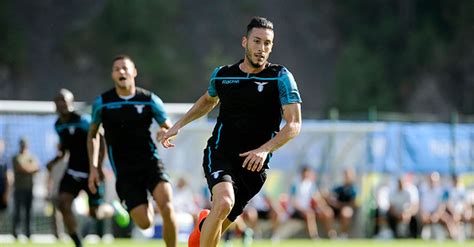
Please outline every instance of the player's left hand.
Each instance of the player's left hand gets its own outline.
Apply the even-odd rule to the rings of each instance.
[[[88,180],[88,186],[90,191],[94,194],[97,192],[97,188],[99,185],[101,180],[101,176],[99,170],[99,169],[94,167],[90,169],[90,172]],[[102,175],[103,177],[103,172]]]
[[[260,150],[259,149],[255,149],[238,155],[241,157],[245,157],[242,167],[254,172],[255,171],[260,172],[263,167],[265,161],[267,157],[269,152]]]

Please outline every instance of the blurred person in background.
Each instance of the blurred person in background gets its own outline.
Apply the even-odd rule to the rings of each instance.
[[[334,188],[330,194],[326,197],[328,203],[334,211],[335,216],[340,219],[340,231],[339,238],[347,238],[349,235],[349,228],[352,223],[353,218],[356,207],[355,199],[356,199],[357,191],[354,184],[355,172],[352,168],[348,168],[343,171],[343,176],[344,180],[343,184]]]
[[[453,230],[453,226],[451,221],[446,213],[446,205],[444,202],[444,194],[442,186],[440,184],[440,174],[437,172],[433,172],[427,176],[427,183],[422,184],[420,187],[420,215],[422,232],[422,236],[426,236],[425,232],[432,229],[437,224],[441,224],[447,229],[450,234],[454,233]]]
[[[161,136],[160,140],[165,148],[174,147],[170,141],[184,126],[208,113],[220,103],[220,110],[216,125],[204,153],[203,169],[212,195],[212,205],[211,210],[204,210],[200,212],[199,222],[190,236],[188,243],[190,247],[204,246],[209,247],[218,246],[222,234],[242,212],[248,202],[262,187],[266,179],[266,170],[272,153],[300,133],[301,125],[301,99],[294,77],[284,66],[270,63],[268,59],[272,51],[274,35],[273,23],[262,17],[254,17],[247,26],[247,33],[242,37],[241,44],[245,51],[243,59],[231,65],[221,66],[215,69],[211,77],[208,89],[195,103],[191,109],[171,128]],[[283,118],[286,123],[280,131],[280,123]]]
[[[459,178],[455,173],[451,177],[451,183],[446,190],[444,196],[446,207],[446,211],[447,215],[445,216],[448,221],[451,221],[447,224],[451,227],[450,235],[454,239],[463,237],[463,223],[469,223],[472,216],[472,209],[470,205],[467,200],[467,194],[465,189]]]
[[[242,217],[249,228],[250,227],[252,229],[256,238],[263,237],[263,232],[261,232],[261,228],[259,226],[259,221],[264,220],[269,220],[271,224],[271,228],[270,237],[275,240],[279,237],[275,235],[281,222],[283,221],[284,216],[284,212],[278,203],[274,203],[268,194],[263,190],[262,190],[250,200],[242,215]]]
[[[408,225],[409,237],[416,238],[418,232],[417,227],[416,218],[418,211],[418,203],[407,188],[407,184],[405,176],[400,176],[397,180],[396,188],[393,188],[389,193],[389,208],[387,214],[387,221],[390,228],[395,238],[399,238],[405,235],[405,233],[400,231],[401,227],[398,226],[402,224]]]
[[[85,191],[88,196],[89,215],[96,219],[101,219],[110,218],[114,216],[118,224],[124,227],[129,223],[129,215],[116,200],[111,205],[104,202],[105,185],[102,181],[104,177],[101,168],[99,171],[101,178],[101,182],[96,192],[92,192],[88,187],[89,169],[89,161],[87,147],[87,138],[90,122],[90,117],[86,115],[81,115],[74,110],[74,96],[68,89],[61,89],[54,99],[58,116],[54,126],[59,138],[58,151],[57,156],[47,163],[47,168],[50,174],[55,166],[68,157],[68,165],[60,183],[57,202],[58,207],[62,214],[65,225],[69,234],[77,247],[81,247],[82,243],[81,239],[72,207],[73,201],[78,195],[80,191]],[[102,142],[99,163],[102,163],[105,152],[105,146]],[[98,220],[98,235],[103,231],[102,222]]]
[[[387,224],[387,214],[390,207],[390,193],[391,193],[388,179],[381,179],[380,183],[377,187],[375,191],[375,198],[374,221],[374,227],[373,236],[380,238],[384,238],[384,233],[386,232],[383,227]]]
[[[103,127],[110,162],[116,176],[116,190],[120,199],[126,206],[130,213],[132,219],[139,228],[146,229],[154,225],[154,208],[150,206],[147,193],[149,192],[155,201],[163,220],[163,238],[167,247],[176,247],[178,230],[176,222],[175,212],[172,201],[173,195],[169,176],[166,172],[164,165],[158,154],[157,148],[151,136],[150,127],[154,119],[160,127],[156,137],[171,127],[171,122],[164,108],[164,104],[158,96],[150,91],[136,86],[136,79],[138,72],[135,64],[131,57],[124,55],[119,55],[112,60],[111,77],[114,83],[114,87],[98,96],[92,106],[92,120],[89,131],[88,140],[88,145],[90,161],[90,168],[89,187],[92,191],[96,191],[100,178],[99,153],[101,140],[99,130]]]
[[[319,235],[317,225],[317,220],[321,220],[329,238],[335,238],[337,234],[333,227],[334,214],[331,208],[327,205],[326,200],[322,197],[320,192],[316,185],[316,173],[308,166],[303,166],[300,171],[300,176],[295,183],[291,186],[289,196],[290,194],[290,202],[289,213],[292,218],[303,219],[306,224],[306,229],[310,238],[314,239],[319,238]]]
[[[196,223],[198,215],[200,210],[197,197],[189,185],[187,180],[183,177],[180,177],[176,183],[173,195],[173,204],[175,208],[175,213],[184,213],[188,214],[192,216],[195,223]]]
[[[25,234],[28,239],[31,235],[31,212],[33,200],[33,177],[40,169],[37,158],[29,152],[28,146],[29,144],[27,138],[21,138],[19,142],[20,149],[18,154],[14,156],[12,161],[14,174],[14,199],[13,222],[12,234],[16,239],[18,236],[18,224],[20,224],[20,215],[22,211],[24,214],[24,218]]]
[[[8,207],[9,198],[10,186],[10,180],[7,171],[7,163],[5,157],[4,159],[5,144],[4,140],[0,138],[0,212],[4,210]]]

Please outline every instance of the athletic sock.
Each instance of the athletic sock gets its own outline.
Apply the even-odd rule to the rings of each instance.
[[[75,234],[71,234],[70,236],[74,242],[75,246],[78,247],[82,247],[82,243],[81,240],[78,235],[74,233]]]

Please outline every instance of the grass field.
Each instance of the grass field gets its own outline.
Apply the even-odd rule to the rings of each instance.
[[[446,241],[441,242],[435,241],[409,240],[384,241],[372,240],[359,240],[350,239],[346,240],[320,240],[316,241],[306,240],[286,240],[279,243],[273,243],[269,241],[256,241],[250,246],[255,247],[300,247],[312,246],[323,247],[352,247],[379,246],[386,247],[399,246],[403,247],[407,246],[424,247],[454,247],[463,246],[467,247],[474,246],[474,240],[462,242]],[[123,247],[127,246],[150,247],[165,247],[164,243],[161,241],[148,241],[144,242],[128,240],[116,240],[110,243],[86,243],[84,247]],[[74,243],[56,243],[52,244],[30,243],[0,243],[1,247],[31,247],[35,246],[56,247],[72,247]],[[221,244],[222,247],[232,246],[233,247],[243,247],[242,242],[240,241],[236,240],[230,245]],[[188,244],[180,244],[179,247],[186,247]]]

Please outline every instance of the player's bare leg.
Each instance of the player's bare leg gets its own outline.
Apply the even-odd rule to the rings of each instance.
[[[147,203],[148,204],[142,204],[135,207],[130,211],[130,215],[135,224],[141,229],[146,229],[153,225],[154,218],[154,212],[152,207]]]
[[[83,246],[77,232],[77,225],[75,217],[73,212],[72,211],[72,205],[74,198],[73,194],[65,193],[61,192],[58,197],[58,207],[62,214],[64,222],[65,225],[68,233],[71,236],[76,246],[77,247]]]
[[[161,215],[163,220],[163,238],[165,242],[167,247],[177,247],[177,237],[178,233],[174,211],[172,203],[172,189],[170,183],[166,182],[160,182],[155,188],[153,192],[153,196],[156,202]]]
[[[212,188],[213,192],[212,208],[209,214],[203,224],[201,229],[200,246],[218,246],[222,233],[231,223],[227,218],[233,207],[235,201],[235,197],[233,187],[230,182],[221,182],[216,185]]]

